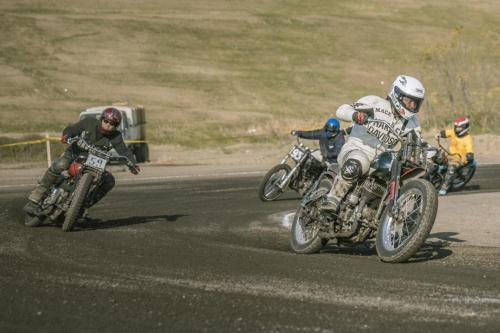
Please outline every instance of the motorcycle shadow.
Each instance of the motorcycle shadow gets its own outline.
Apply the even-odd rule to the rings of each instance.
[[[450,193],[457,194],[467,194],[467,192],[476,191],[482,190],[480,185],[468,185],[460,189],[456,190],[455,189],[450,192]]]
[[[372,242],[362,243],[356,244],[340,242],[342,243],[329,242],[321,251],[321,253],[336,254],[340,254],[356,256],[370,256],[377,255],[374,243]]]
[[[161,215],[145,216],[135,216],[124,218],[114,219],[110,220],[96,219],[91,219],[87,221],[79,223],[77,225],[73,231],[75,232],[82,231],[89,231],[101,229],[116,228],[140,224],[156,222],[156,223],[161,222],[161,223],[168,222],[176,222],[178,219],[190,215],[184,214],[173,214],[171,215],[165,214]]]
[[[429,238],[442,238],[437,241],[428,241],[420,248],[418,252],[409,259],[406,263],[415,263],[443,259],[453,254],[453,251],[449,250],[449,245],[453,242],[464,242],[461,240],[450,237],[455,233],[437,233],[429,236]],[[353,256],[377,256],[375,244],[372,242],[358,244],[342,243],[339,244],[335,243],[327,244],[321,251],[321,253],[350,255]]]
[[[410,258],[407,263],[414,263],[435,260],[443,259],[453,254],[453,250],[449,249],[450,242],[442,241],[433,242],[427,241],[420,249],[417,253]]]

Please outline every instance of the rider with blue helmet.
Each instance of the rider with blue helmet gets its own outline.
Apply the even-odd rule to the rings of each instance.
[[[345,131],[340,129],[340,122],[336,118],[330,117],[326,122],[323,128],[309,131],[292,130],[291,134],[298,137],[306,139],[315,139],[319,140],[320,150],[326,161],[330,163],[337,163],[337,157],[341,149],[345,142]]]

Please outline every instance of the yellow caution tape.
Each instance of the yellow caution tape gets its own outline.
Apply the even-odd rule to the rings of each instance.
[[[0,147],[5,147],[16,146],[23,145],[34,144],[45,143],[46,141],[46,139],[40,139],[42,140],[37,140],[29,141],[19,142],[7,144],[4,144],[0,145]]]
[[[37,140],[18,142],[0,145],[0,148],[5,147],[10,147],[23,145],[36,144],[44,143],[48,140],[53,141],[60,141],[60,137],[47,137],[49,138],[45,138]],[[143,140],[125,140],[125,143],[147,143],[147,141]]]
[[[123,142],[128,143],[147,143],[147,141],[143,140],[126,140]]]

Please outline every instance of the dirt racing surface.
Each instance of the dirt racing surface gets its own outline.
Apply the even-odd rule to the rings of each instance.
[[[297,255],[291,252],[286,218],[300,202],[291,192],[275,202],[263,203],[257,199],[257,187],[261,174],[223,171],[217,174],[165,174],[146,167],[139,180],[123,172],[115,172],[119,183],[112,193],[91,211],[92,220],[79,226],[75,232],[64,233],[54,224],[32,229],[20,225],[21,211],[29,186],[4,185],[0,190],[1,215],[0,220],[0,330],[4,332],[17,331],[180,331],[305,332],[382,331],[420,332],[425,331],[466,332],[472,331],[496,332],[500,330],[500,258],[498,216],[498,192],[481,192],[482,178],[490,171],[480,170],[467,191],[441,199],[437,221],[426,244],[410,263],[393,265],[380,262],[371,246],[342,246],[331,243],[318,255]]]

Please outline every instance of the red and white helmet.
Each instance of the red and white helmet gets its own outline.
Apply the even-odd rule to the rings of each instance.
[[[461,137],[467,134],[468,134],[470,124],[469,123],[469,119],[466,117],[459,117],[454,120],[454,128],[455,134],[459,137]]]

